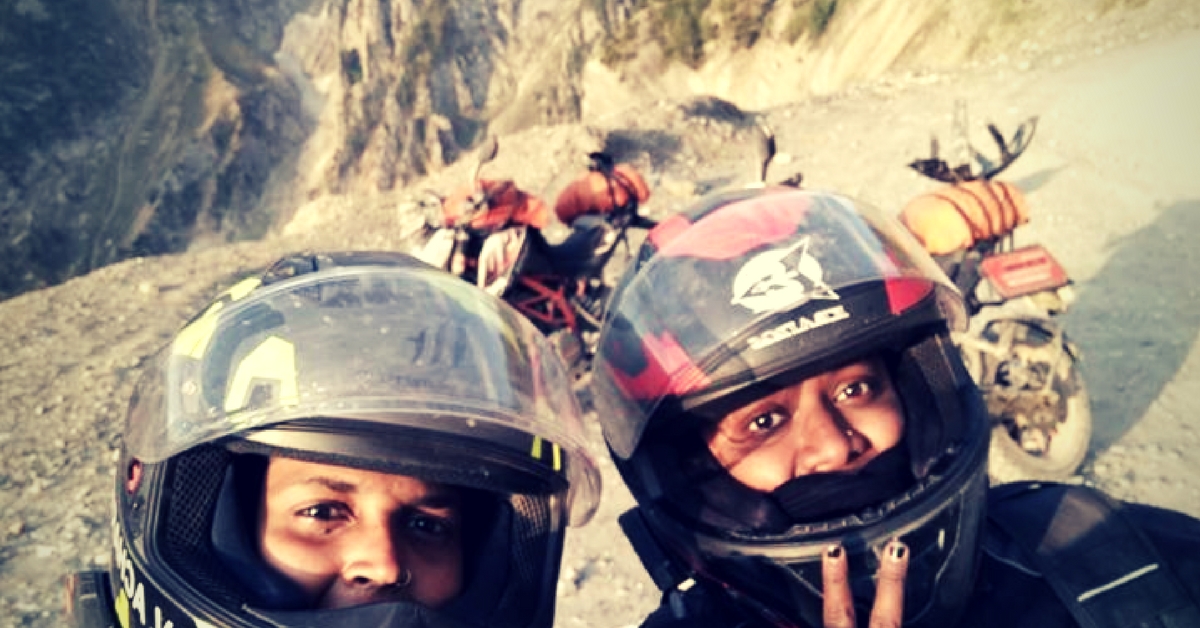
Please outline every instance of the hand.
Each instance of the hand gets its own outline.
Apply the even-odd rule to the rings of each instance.
[[[869,628],[897,628],[901,626],[903,613],[904,583],[908,564],[909,554],[907,547],[897,539],[893,539],[885,548],[877,573],[876,596],[869,620]],[[846,552],[839,544],[826,549],[822,564],[824,601],[823,619],[825,628],[856,628],[856,619],[849,581]]]

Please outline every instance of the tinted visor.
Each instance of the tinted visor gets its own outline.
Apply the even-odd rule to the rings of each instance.
[[[586,520],[598,500],[599,476],[585,448],[582,416],[563,365],[546,340],[510,307],[452,276],[425,266],[405,267],[342,267],[305,275],[263,287],[237,285],[196,318],[149,365],[135,393],[125,429],[125,442],[131,455],[148,462],[160,461],[202,443],[248,434],[291,421],[318,419],[322,429],[363,435],[377,429],[380,439],[403,427],[473,444],[480,459],[503,459],[518,467],[530,460],[571,487],[576,522]]]
[[[626,459],[634,452],[651,416],[681,416],[674,408],[660,408],[664,402],[705,403],[695,397],[714,394],[843,355],[853,342],[869,342],[891,327],[906,324],[900,315],[919,305],[934,301],[933,311],[951,327],[960,327],[965,320],[957,292],[912,236],[893,219],[865,205],[832,195],[796,191],[769,193],[719,207],[669,238],[664,234],[659,252],[626,279],[602,333],[594,371],[595,400],[608,442],[616,455]],[[679,228],[665,223],[656,232]]]

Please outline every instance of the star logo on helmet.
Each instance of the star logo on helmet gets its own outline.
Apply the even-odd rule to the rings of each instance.
[[[757,255],[744,264],[733,281],[731,304],[738,305],[758,313],[780,310],[813,299],[836,300],[840,298],[823,279],[824,272],[819,262],[809,251],[810,237],[806,236],[789,247],[770,250]]]

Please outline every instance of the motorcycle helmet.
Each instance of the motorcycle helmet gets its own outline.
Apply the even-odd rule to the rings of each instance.
[[[709,583],[773,626],[822,626],[821,555],[831,543],[841,543],[848,551],[852,590],[859,618],[869,617],[874,598],[874,576],[887,541],[899,537],[911,548],[905,602],[906,625],[946,626],[966,603],[973,582],[985,500],[988,426],[985,409],[951,342],[950,331],[966,326],[961,296],[909,233],[894,219],[865,204],[832,193],[771,187],[721,192],[662,222],[649,236],[619,284],[608,309],[594,365],[594,404],[615,464],[639,505],[621,520],[644,563],[663,589],[688,579]],[[739,482],[715,460],[702,434],[729,412],[810,377],[857,360],[879,356],[903,405],[904,432],[900,442],[859,472],[800,476],[767,493]]]
[[[551,626],[565,526],[587,522],[598,502],[599,474],[585,447],[581,414],[563,366],[546,340],[511,308],[466,283],[400,253],[334,253],[283,258],[263,274],[235,284],[186,325],[147,367],[132,399],[123,436],[117,483],[110,598],[120,625],[267,627],[271,626]],[[464,573],[458,596],[435,610],[413,602],[386,602],[333,610],[309,610],[296,585],[261,559],[253,538],[253,494],[268,455],[407,476],[460,488],[479,499],[462,513]]]

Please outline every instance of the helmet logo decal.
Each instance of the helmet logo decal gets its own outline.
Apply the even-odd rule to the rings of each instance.
[[[778,326],[750,338],[747,343],[751,349],[757,350],[766,348],[786,339],[802,334],[816,328],[850,318],[849,314],[841,304],[817,312],[810,317],[801,315]]]
[[[761,313],[781,310],[813,299],[838,300],[839,296],[823,280],[824,272],[818,261],[809,252],[810,237],[805,236],[790,247],[771,250],[758,254],[743,265],[733,281],[731,304],[739,305],[757,313]]]
[[[173,617],[176,613],[171,604],[151,585],[147,586],[144,576],[137,568],[126,545],[119,525],[114,525],[112,536],[114,553],[115,571],[120,576],[113,585],[114,595],[114,611],[121,626],[132,628],[131,620],[136,620],[136,625],[160,628],[186,628],[194,625],[192,621],[177,616]]]

